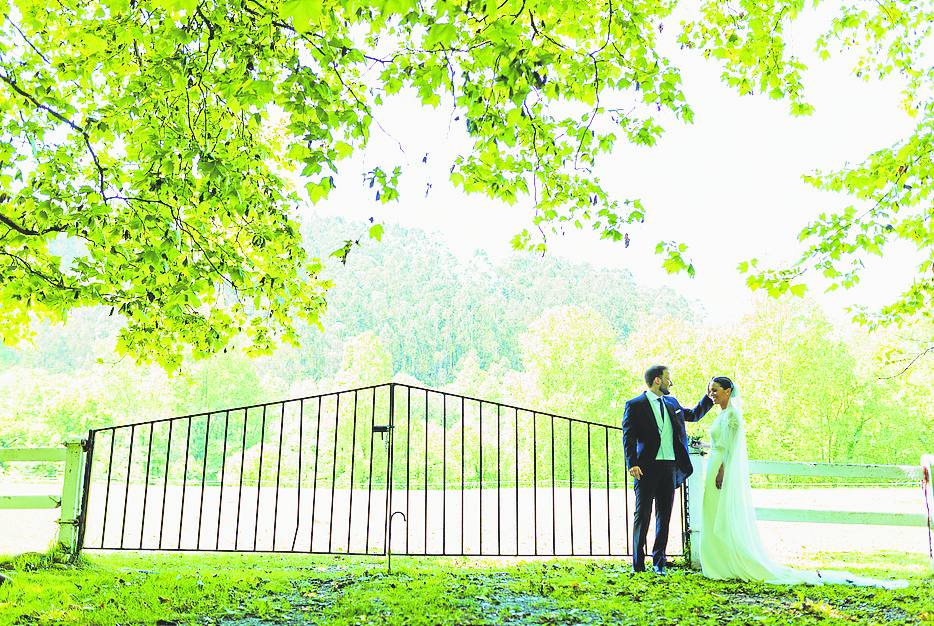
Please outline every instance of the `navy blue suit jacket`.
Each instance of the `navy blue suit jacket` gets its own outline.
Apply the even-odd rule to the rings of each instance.
[[[624,449],[627,469],[638,466],[645,471],[648,465],[655,460],[660,446],[660,436],[652,407],[648,398],[644,392],[638,396],[626,402],[622,424]],[[667,415],[671,421],[674,440],[673,444],[676,464],[675,477],[675,487],[679,486],[693,471],[688,452],[688,440],[685,425],[686,421],[698,421],[713,407],[713,401],[705,395],[693,409],[682,407],[674,396],[662,396]]]

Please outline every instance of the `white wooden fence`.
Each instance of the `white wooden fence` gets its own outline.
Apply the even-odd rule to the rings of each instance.
[[[923,495],[919,492],[919,499],[923,498],[927,507],[927,513],[908,513],[819,510],[811,509],[756,507],[757,519],[764,521],[877,525],[928,528],[929,548],[932,569],[934,569],[934,549],[930,539],[934,531],[934,488],[932,484],[932,467],[934,463],[934,455],[924,455],[919,466],[834,464],[750,460],[750,474],[763,475],[800,476],[916,482],[923,487]],[[700,568],[700,523],[705,463],[701,452],[691,448],[691,457],[695,470],[688,482],[688,534],[690,561],[693,567]]]
[[[85,440],[81,439],[68,440],[62,447],[32,448],[16,448],[0,449],[0,462],[61,462],[65,463],[62,496],[44,495],[0,495],[0,509],[61,509],[59,520],[58,544],[70,554],[74,554],[77,550],[82,485],[84,474],[85,452]]]

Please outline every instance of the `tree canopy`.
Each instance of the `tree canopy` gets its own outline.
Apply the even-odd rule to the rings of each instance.
[[[415,92],[424,106],[448,105],[472,142],[450,165],[450,180],[465,191],[535,207],[531,223],[512,242],[519,249],[544,250],[546,235],[567,225],[594,229],[600,237],[626,241],[626,224],[645,219],[640,199],[611,197],[595,173],[596,160],[622,139],[651,146],[661,134],[661,111],[687,123],[693,119],[677,67],[659,50],[657,38],[677,3],[526,0],[387,0],[376,3],[359,0],[59,0],[54,6],[32,0],[5,0],[0,40],[0,338],[11,343],[27,334],[31,315],[61,321],[75,307],[103,304],[125,319],[117,352],[175,368],[185,355],[206,356],[241,342],[257,353],[298,339],[297,322],[319,323],[331,282],[322,276],[322,260],[307,253],[294,215],[300,196],[287,180],[294,171],[302,176],[312,202],[328,196],[343,160],[367,146],[380,104],[404,90]],[[930,212],[932,72],[922,58],[934,15],[931,0],[897,0],[843,8],[830,31],[817,42],[824,54],[855,48],[863,76],[904,75],[906,107],[921,120],[914,135],[841,172],[815,173],[814,184],[871,200],[873,208],[823,216],[801,234],[813,242],[796,268],[753,274],[749,283],[779,293],[790,289],[803,268],[814,266],[845,287],[858,279],[859,258],[899,236],[934,254]],[[806,10],[804,0],[764,3],[711,1],[704,3],[696,21],[684,25],[680,42],[724,63],[724,80],[741,92],[789,99],[793,115],[810,112],[800,80],[805,66],[786,46],[785,28]],[[366,178],[380,204],[398,199],[399,164],[373,166]],[[928,275],[888,311],[891,317],[929,309],[934,283]],[[658,247],[668,271],[693,271],[683,244],[662,242]],[[355,242],[350,239],[335,255],[343,261]],[[379,239],[383,226],[374,222],[368,234]]]
[[[799,258],[790,268],[762,269],[755,258],[741,265],[740,270],[749,273],[748,284],[777,296],[788,291],[801,295],[806,288],[803,278],[808,271],[816,271],[829,280],[829,290],[857,285],[867,256],[881,256],[886,245],[900,239],[918,249],[917,275],[911,286],[894,301],[877,312],[862,311],[856,319],[871,326],[896,324],[919,316],[934,320],[934,209],[931,202],[934,177],[934,68],[930,56],[934,42],[934,3],[929,0],[888,0],[876,2],[843,2],[828,29],[815,42],[817,53],[825,60],[838,53],[853,61],[852,72],[864,81],[894,77],[900,81],[903,96],[902,107],[917,122],[910,135],[838,170],[810,172],[803,179],[818,189],[849,194],[855,201],[840,212],[825,211],[800,231],[799,240],[806,244]],[[700,20],[686,26],[680,41],[723,63],[723,80],[743,94],[765,93],[774,98],[788,98],[793,115],[811,112],[801,80],[807,67],[787,44],[786,33],[790,24],[807,12],[805,1],[792,0],[767,3],[711,1],[702,4]]]

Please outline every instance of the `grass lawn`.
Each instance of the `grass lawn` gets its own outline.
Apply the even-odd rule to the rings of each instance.
[[[393,574],[387,574],[385,559],[350,557],[314,557],[290,555],[148,554],[88,554],[76,565],[64,565],[47,556],[30,555],[0,560],[0,571],[10,579],[0,586],[0,624],[221,624],[241,626],[268,624],[703,624],[934,624],[934,582],[925,556],[905,553],[838,553],[809,555],[805,562],[810,567],[843,568],[861,575],[911,579],[908,589],[885,590],[839,586],[785,587],[750,583],[709,581],[696,572],[674,567],[668,577],[633,573],[625,560],[562,560],[518,562],[457,558],[393,558]]]

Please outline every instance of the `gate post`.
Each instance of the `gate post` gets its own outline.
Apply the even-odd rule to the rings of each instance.
[[[61,515],[59,520],[58,545],[70,555],[76,555],[78,549],[79,521],[81,508],[85,458],[86,440],[78,438],[73,438],[66,441],[65,446],[66,450],[64,476],[61,506]]]
[[[697,570],[701,569],[700,543],[702,528],[702,503],[705,472],[704,453],[699,449],[692,446],[689,450],[689,457],[694,469],[693,473],[688,477],[685,483],[686,495],[686,526],[685,531],[686,557],[691,568]]]
[[[934,571],[934,535],[934,455],[923,455],[921,459],[922,473],[922,479],[921,483],[924,495],[927,517],[928,536],[929,546],[929,564],[933,573]]]

